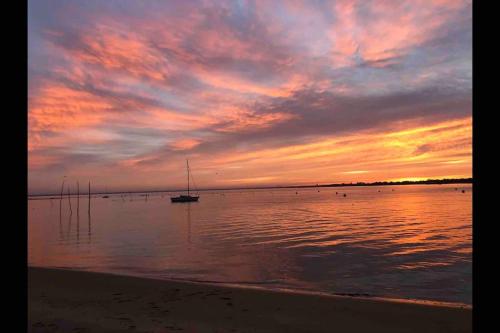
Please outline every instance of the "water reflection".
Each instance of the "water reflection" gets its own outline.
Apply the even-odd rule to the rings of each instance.
[[[189,244],[191,244],[191,202],[188,202],[187,205],[187,223],[188,229],[187,227],[188,232],[188,234],[187,232],[188,238],[187,239]]]
[[[62,217],[62,200],[61,198],[59,205],[59,240],[62,240],[63,238],[63,234]]]
[[[60,199],[59,218],[56,209],[50,210],[50,200],[29,200],[29,263],[45,266],[70,266],[117,273],[163,277],[177,277],[212,281],[253,283],[270,287],[300,288],[339,293],[364,293],[381,296],[403,297],[471,303],[472,244],[471,221],[471,188],[467,186],[465,193],[454,190],[454,186],[400,186],[396,191],[386,188],[369,188],[315,189],[231,191],[204,193],[197,203],[172,204],[168,197],[155,196],[148,200],[124,200],[126,195],[111,196],[111,200],[92,198],[92,216],[89,202],[87,242],[81,242],[79,214],[76,214],[76,229],[71,227],[71,213]],[[50,226],[59,219],[59,243],[56,230]]]
[[[70,238],[71,230],[72,216],[72,212],[70,212],[68,219],[68,226],[67,230],[66,239],[69,240]]]
[[[88,244],[92,243],[91,242],[92,235],[91,222],[91,213],[89,208],[88,215]]]
[[[76,233],[77,239],[77,245],[79,245],[79,241],[80,227],[80,222],[79,224],[80,218],[78,213],[77,215],[77,235]]]

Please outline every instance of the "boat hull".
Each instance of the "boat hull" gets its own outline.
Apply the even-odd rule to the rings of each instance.
[[[171,202],[175,203],[182,202],[197,202],[199,198],[199,196],[181,196],[177,197],[171,197]]]

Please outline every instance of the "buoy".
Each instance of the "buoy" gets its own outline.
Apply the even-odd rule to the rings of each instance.
[[[344,192],[343,196],[346,197],[346,194]]]
[[[462,193],[465,193],[465,190],[462,190]]]

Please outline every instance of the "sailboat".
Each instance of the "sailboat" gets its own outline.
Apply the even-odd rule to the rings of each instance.
[[[187,191],[187,195],[182,195],[175,197],[171,197],[171,201],[172,203],[181,202],[197,202],[199,198],[199,196],[191,196],[190,193],[190,171],[189,164],[188,160],[186,160],[187,172],[188,187]]]

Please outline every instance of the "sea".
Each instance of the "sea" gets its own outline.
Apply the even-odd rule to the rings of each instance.
[[[33,197],[28,200],[28,265],[33,266],[59,268],[145,277],[226,284],[245,287],[351,296],[388,298],[401,300],[438,302],[467,305],[472,305],[472,184],[467,184],[431,185],[324,187],[273,189],[199,191],[199,202],[185,203],[171,203],[170,198],[179,192],[125,193],[91,195],[90,203],[87,195],[60,198],[56,196]]]

